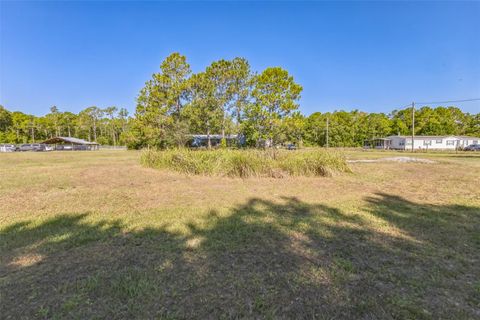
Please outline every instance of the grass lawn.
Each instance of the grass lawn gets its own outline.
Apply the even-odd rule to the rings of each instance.
[[[249,318],[480,319],[480,153],[430,153],[413,155],[434,160],[436,164],[380,162],[350,164],[353,173],[337,174],[331,177],[252,178],[248,179],[192,176],[142,167],[139,161],[140,153],[127,151],[98,151],[0,154],[0,314],[2,319],[43,318],[54,319]],[[361,159],[410,155],[406,153],[345,150],[348,159]]]

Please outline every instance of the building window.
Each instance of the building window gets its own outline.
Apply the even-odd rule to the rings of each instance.
[[[428,146],[428,145],[432,145],[432,141],[430,140],[424,140],[423,143],[423,145]]]
[[[455,143],[455,141],[451,140],[447,140],[447,146],[453,146]]]
[[[403,142],[399,142],[400,147],[401,146],[404,146],[406,144]]]
[[[436,142],[436,144],[441,144],[442,143],[442,139],[437,139]]]
[[[472,144],[478,144],[478,140],[473,140]]]

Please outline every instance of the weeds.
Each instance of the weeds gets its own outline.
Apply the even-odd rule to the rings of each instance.
[[[161,169],[169,169],[189,175],[203,175],[237,177],[245,178],[252,177],[269,177],[278,178],[286,176],[330,176],[336,172],[351,172],[343,155],[339,153],[322,150],[289,151],[283,150],[272,151],[250,150],[229,150],[225,149],[213,150],[172,149],[162,151],[149,149],[142,151],[141,162],[143,166]]]

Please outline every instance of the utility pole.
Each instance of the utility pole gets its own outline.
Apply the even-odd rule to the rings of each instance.
[[[414,144],[415,128],[415,104],[416,103],[412,102],[412,152],[414,152]]]
[[[35,143],[35,125],[33,115],[31,119],[30,126],[31,132],[32,142]]]
[[[326,126],[326,148],[329,148],[329,118],[327,115]]]

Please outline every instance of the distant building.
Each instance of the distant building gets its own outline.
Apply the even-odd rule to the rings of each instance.
[[[69,137],[53,137],[43,142],[43,144],[52,145],[54,146],[54,150],[99,150],[99,144],[95,142],[92,142],[77,138]]]
[[[210,139],[211,146],[213,147],[217,146],[221,144],[222,136],[221,134],[213,134],[209,135],[199,134],[191,135],[191,139],[190,144],[191,147],[204,147],[208,146],[208,139]],[[245,145],[245,140],[243,136],[235,134],[231,134],[229,135],[225,135],[227,146],[241,145]]]
[[[480,142],[480,138],[476,137],[446,135],[448,136],[415,136],[413,140],[413,150],[453,150],[465,147],[472,144],[476,144]],[[381,149],[408,150],[412,149],[412,136],[389,136],[385,138],[377,138],[366,140],[364,145],[366,148]]]

